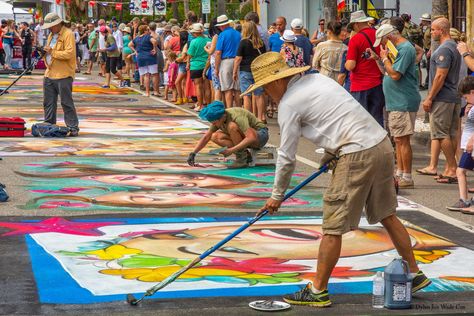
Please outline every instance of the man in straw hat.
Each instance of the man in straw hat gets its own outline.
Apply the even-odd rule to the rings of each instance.
[[[420,26],[423,30],[423,50],[424,50],[427,61],[426,65],[427,73],[429,74],[429,68],[431,55],[431,14],[427,13],[425,13],[421,16],[420,21]],[[420,90],[424,90],[428,89],[429,81],[429,75],[428,75],[427,74],[424,84],[423,88]]]
[[[330,184],[323,198],[323,235],[320,245],[315,277],[301,290],[293,294],[284,296],[284,300],[292,304],[322,307],[331,305],[327,290],[329,278],[340,256],[342,240],[342,235],[357,228],[364,206],[368,222],[372,224],[381,222],[389,234],[398,252],[409,264],[411,272],[415,274],[413,281],[413,293],[428,285],[430,281],[417,267],[408,233],[396,215],[397,200],[393,180],[393,149],[386,132],[354,98],[334,80],[319,74],[301,76],[310,66],[289,68],[280,54],[272,52],[256,57],[251,66],[255,82],[244,94],[248,93],[261,86],[275,102],[279,103],[279,120],[281,138],[275,178],[272,194],[260,211],[268,210],[272,214],[278,210],[291,179],[296,163],[296,150],[301,135],[326,151],[320,163],[329,163],[334,170]]]
[[[217,145],[228,148],[220,153],[225,156],[236,155],[236,161],[229,167],[234,168],[240,168],[248,166],[248,153],[247,148],[261,149],[267,142],[269,137],[267,126],[261,121],[256,118],[251,112],[239,107],[230,108],[226,109],[224,104],[220,101],[214,101],[201,110],[199,114],[200,118],[211,123],[209,130],[198,142],[192,153],[190,153],[187,161],[189,165],[195,166],[195,160],[196,154],[202,150],[211,139]]]
[[[76,67],[76,48],[75,37],[72,31],[64,26],[63,20],[55,13],[50,13],[45,16],[42,28],[51,30],[44,48],[47,68],[44,75],[44,102],[43,100],[44,110],[45,122],[52,124],[56,124],[57,101],[59,95],[61,99],[61,104],[64,114],[64,120],[67,126],[70,130],[70,136],[77,136],[79,131],[79,124],[77,115],[72,96],[72,88]]]
[[[384,98],[382,86],[382,76],[375,60],[373,60],[367,52],[368,49],[372,49],[378,54],[380,49],[372,47],[375,41],[375,29],[369,26],[369,22],[374,19],[365,15],[364,11],[360,10],[352,13],[348,27],[357,33],[351,39],[348,46],[347,59],[344,67],[350,72],[351,85],[350,90],[354,98],[376,119],[379,124],[383,126],[383,116]]]
[[[217,18],[217,22],[216,26],[222,31],[218,36],[216,47],[215,64],[215,74],[219,77],[221,90],[224,96],[224,100],[227,107],[232,107],[233,101],[235,99],[236,106],[240,108],[240,100],[239,96],[240,92],[240,83],[238,78],[234,81],[233,72],[234,60],[237,54],[238,48],[240,43],[241,37],[240,33],[231,27],[230,26],[230,21],[226,15],[222,15]]]

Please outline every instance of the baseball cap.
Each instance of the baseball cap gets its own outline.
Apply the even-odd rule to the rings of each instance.
[[[301,19],[297,18],[296,18],[292,20],[290,26],[291,24],[291,28],[296,29],[302,29],[303,27],[303,21]]]
[[[380,44],[383,37],[397,30],[390,24],[384,24],[383,26],[382,24],[376,32],[376,39],[374,45],[374,47],[378,47]]]

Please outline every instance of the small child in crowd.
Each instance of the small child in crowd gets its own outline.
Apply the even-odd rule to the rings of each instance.
[[[176,81],[178,73],[178,65],[176,61],[177,56],[175,52],[170,52],[168,55],[167,64],[168,84],[165,88],[164,97],[165,95],[165,100],[168,100],[168,94],[170,90],[172,93],[172,98],[171,102],[177,102],[177,98]]]
[[[460,196],[460,200],[452,206],[447,207],[448,210],[455,211],[460,211],[466,214],[474,214],[474,201],[468,199],[467,177],[466,179],[467,171],[474,171],[474,160],[472,156],[474,147],[474,109],[472,109],[474,102],[474,76],[468,76],[462,80],[459,86],[459,91],[467,101],[467,105],[465,109],[466,120],[461,139],[461,148],[463,153],[460,159],[456,174],[458,179],[458,183]]]

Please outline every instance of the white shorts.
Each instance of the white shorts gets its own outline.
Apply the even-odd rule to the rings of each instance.
[[[157,74],[158,72],[158,65],[156,64],[152,64],[154,65],[142,66],[144,67],[139,67],[139,72],[140,76],[147,74]]]

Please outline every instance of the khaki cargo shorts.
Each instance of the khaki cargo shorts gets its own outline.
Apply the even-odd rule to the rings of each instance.
[[[390,111],[388,115],[388,124],[391,136],[396,137],[401,137],[410,135],[414,135],[416,116],[416,112],[408,112]]]
[[[381,143],[369,149],[354,153],[343,155],[338,161],[329,186],[323,197],[323,234],[341,235],[357,228],[364,208],[368,222],[374,224],[395,213],[397,205],[397,200],[393,178],[394,170],[394,159],[393,148],[387,136]]]
[[[455,138],[457,134],[460,118],[461,104],[442,102],[433,102],[432,107],[430,114],[430,119],[431,139],[438,139]]]

